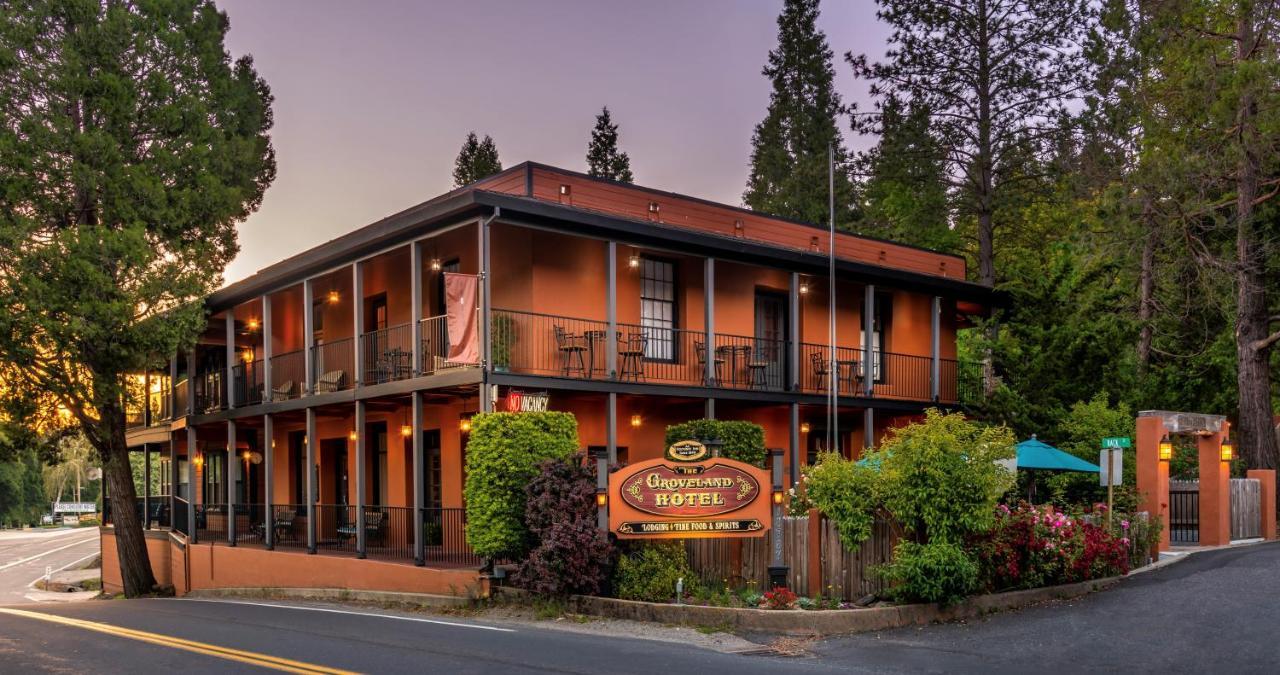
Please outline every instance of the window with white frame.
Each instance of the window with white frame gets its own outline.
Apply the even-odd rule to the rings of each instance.
[[[645,359],[673,362],[677,357],[675,346],[676,312],[675,300],[676,296],[675,264],[670,261],[642,256],[641,275],[641,327],[646,338]]]

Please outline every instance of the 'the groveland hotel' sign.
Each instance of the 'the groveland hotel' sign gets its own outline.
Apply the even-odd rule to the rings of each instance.
[[[665,458],[637,463],[612,474],[609,480],[610,501],[609,528],[620,538],[698,538],[763,536],[770,525],[770,506],[768,496],[769,475],[757,467],[730,459],[709,457],[705,445],[695,441],[681,441],[669,447]]]

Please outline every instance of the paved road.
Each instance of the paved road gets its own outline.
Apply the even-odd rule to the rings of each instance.
[[[0,531],[0,605],[33,602],[26,596],[31,592],[30,583],[43,576],[47,565],[55,571],[92,557],[99,553],[99,538],[97,528],[13,531]]]
[[[166,599],[108,601],[0,608],[0,672],[198,673],[281,669],[296,672],[507,672],[643,673],[647,675],[731,673],[928,672],[1276,672],[1276,635],[1280,619],[1280,544],[1204,553],[1172,566],[1126,580],[1114,589],[1071,602],[1051,604],[972,623],[928,627],[830,639],[814,644],[810,658],[781,658],[718,653],[687,645],[568,632],[524,624],[279,603]]]
[[[1170,566],[1126,579],[1117,588],[1066,603],[1056,603],[966,624],[948,624],[822,641],[814,650],[822,662],[856,664],[888,672],[1069,672],[1090,671],[1163,672],[1278,672],[1277,645],[1280,641],[1280,544],[1273,543],[1202,553]]]

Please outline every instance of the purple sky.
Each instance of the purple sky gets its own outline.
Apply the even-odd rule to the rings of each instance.
[[[279,170],[261,209],[240,226],[241,253],[225,272],[230,283],[267,265],[449,190],[453,160],[468,130],[493,135],[505,167],[530,159],[581,171],[594,115],[607,103],[620,127],[620,145],[630,156],[637,183],[739,205],[747,173],[750,135],[766,111],[770,85],[760,72],[776,40],[776,19],[782,0],[591,1],[346,2],[308,0],[218,0],[232,22],[227,44],[234,57],[250,53],[275,95],[273,138]],[[865,101],[865,87],[854,80],[841,56],[847,50],[882,55],[888,30],[876,21],[873,1],[825,2],[820,24],[837,56],[837,85],[846,101]],[[869,140],[853,138],[844,124],[847,144],[864,148]]]

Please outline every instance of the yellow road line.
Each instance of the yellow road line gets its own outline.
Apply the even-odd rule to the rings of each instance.
[[[80,628],[163,646],[245,663],[265,668],[294,673],[337,675],[354,675],[353,671],[348,671],[321,666],[268,655],[199,642],[96,622],[49,614],[16,609],[0,608],[0,613]]]

